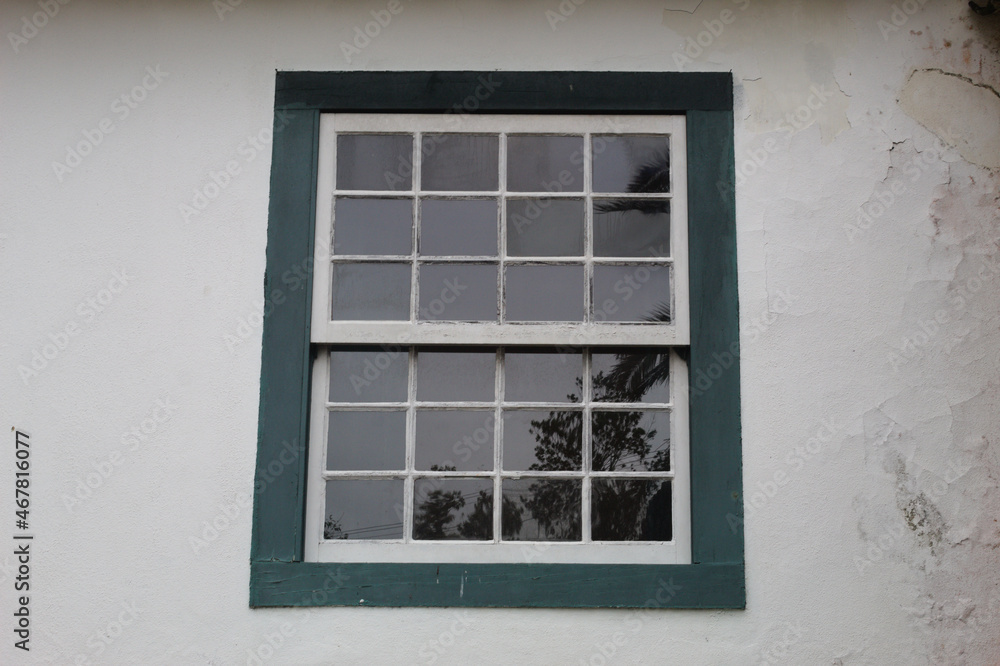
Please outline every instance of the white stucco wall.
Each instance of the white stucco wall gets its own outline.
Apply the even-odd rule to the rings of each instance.
[[[1000,663],[1000,218],[998,200],[1000,157],[1000,19],[972,18],[964,1],[764,2],[597,2],[538,2],[405,2],[403,11],[348,63],[340,47],[387,2],[243,2],[224,14],[208,0],[177,3],[72,1],[34,32],[21,20],[42,10],[32,1],[0,4],[0,323],[0,426],[28,431],[32,439],[31,653],[13,648],[13,432],[1,447],[0,663],[244,664],[253,650],[279,664],[367,663],[992,664]],[[259,308],[265,249],[270,149],[250,142],[272,123],[274,70],[399,69],[733,70],[736,81],[736,134],[745,488],[747,492],[747,610],[726,612],[324,608],[249,610],[250,511],[237,501],[253,492],[260,358]],[[200,214],[185,222],[179,211],[232,159],[240,172]],[[97,129],[102,140],[78,165],[57,175],[52,165]],[[235,503],[240,514],[196,553],[191,539]],[[68,343],[32,375],[23,371],[54,340]],[[133,109],[115,100],[145,79],[148,91]],[[246,337],[230,350],[226,335]],[[147,66],[168,73],[157,83]]]

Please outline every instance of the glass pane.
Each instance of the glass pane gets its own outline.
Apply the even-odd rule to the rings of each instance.
[[[624,265],[598,265],[594,267],[593,287],[594,321],[626,321],[669,322],[671,300],[669,270],[668,266]]]
[[[332,540],[347,539],[401,539],[403,535],[403,479],[373,480],[335,479],[326,482],[326,501],[324,519],[324,539]]]
[[[594,471],[670,471],[670,413],[663,411],[629,411],[592,412],[592,463]]]
[[[498,203],[496,199],[421,199],[420,241],[419,250],[423,256],[436,255],[497,256]]]
[[[333,279],[332,294],[332,320],[409,320],[411,269],[409,263],[335,263],[332,268]]]
[[[618,257],[670,257],[670,221],[668,201],[639,199],[597,200],[594,205],[594,255]]]
[[[573,479],[504,479],[502,483],[503,502],[501,519],[503,540],[555,541],[580,541],[581,535],[582,481]]]
[[[423,135],[422,142],[422,157],[421,189],[428,191],[498,191],[499,153],[499,137],[495,135],[449,134]]]
[[[584,201],[575,199],[512,199],[507,201],[507,256],[582,256],[584,248],[583,232],[585,223]]]
[[[493,454],[495,415],[494,411],[478,410],[422,410],[416,412],[415,463],[417,469],[433,471],[493,471]]]
[[[582,353],[557,353],[506,352],[505,357],[505,400],[515,402],[581,402]]]
[[[493,264],[426,264],[421,266],[419,275],[420,303],[419,318],[424,320],[477,321],[497,321],[497,266]]]
[[[330,351],[330,402],[403,402],[407,400],[408,360],[408,349],[396,346],[387,346],[384,350],[348,351]]]
[[[508,191],[527,192],[542,192],[583,191],[583,136],[560,136],[528,135],[508,137],[507,160],[508,164],[507,187]]]
[[[413,139],[411,135],[344,134],[337,136],[337,190],[377,190],[406,191],[412,189],[412,171]]]
[[[493,534],[493,482],[489,479],[463,479],[419,478],[414,481],[414,527],[413,538],[419,540],[490,540]]]
[[[502,462],[504,471],[569,471],[581,469],[582,451],[582,411],[504,410],[503,415],[503,435]]]
[[[669,193],[669,139],[665,136],[636,136],[607,135],[592,137],[593,163],[593,192]]]
[[[591,365],[592,381],[592,399],[599,402],[648,403],[666,403],[670,402],[669,387],[669,353],[665,351],[653,351],[646,349],[634,348],[592,353]]]
[[[665,480],[618,480],[595,478],[592,482],[592,539],[596,541],[668,541],[672,539],[671,484]]]
[[[334,254],[401,255],[410,254],[412,245],[412,199],[374,199],[337,197],[335,208],[334,235]]]
[[[405,468],[406,415],[405,411],[330,411],[329,418],[327,461],[327,470],[401,470]]]
[[[583,321],[584,271],[582,266],[546,266],[508,266],[506,270],[506,320],[511,321]]]
[[[417,399],[421,401],[494,401],[495,381],[496,357],[495,352],[441,352],[419,351],[417,357]]]

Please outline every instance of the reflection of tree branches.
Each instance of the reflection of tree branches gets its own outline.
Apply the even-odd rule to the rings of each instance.
[[[331,513],[327,518],[324,525],[324,539],[328,540],[347,539],[349,538],[349,534],[343,531],[340,520],[334,518]]]
[[[436,477],[438,487],[433,490],[417,505],[414,520],[414,539],[446,539],[487,540],[493,538],[493,497],[491,491],[481,490],[473,494],[463,494],[461,490],[445,491],[440,487],[446,480]],[[523,510],[507,498],[503,498],[501,505],[501,522],[504,538],[511,538],[519,532],[523,523],[522,514]],[[460,511],[473,496],[477,498],[465,520],[452,525],[460,516]],[[456,471],[457,467],[432,465],[430,471]]]
[[[457,528],[458,533],[465,539],[491,539],[493,532],[493,500],[492,493],[482,489],[478,494],[475,504],[469,515]],[[524,511],[508,498],[504,497],[501,504],[501,529],[505,539],[513,538],[520,531],[523,524],[522,512]]]
[[[527,498],[522,501],[524,505],[538,524],[542,540],[571,541],[581,540],[581,511],[580,482],[576,480],[556,479],[543,479],[529,485]],[[577,412],[578,421],[580,416]]]
[[[464,507],[466,502],[460,490],[448,491],[437,489],[430,492],[418,508],[414,520],[414,539],[446,539],[446,529],[457,516],[451,513]]]
[[[670,482],[638,480],[608,480],[594,479],[592,498],[593,534],[594,540],[670,540]],[[644,411],[598,411],[592,413],[592,458],[594,471],[635,470],[664,471],[669,469],[669,446],[653,451],[658,431],[641,427]],[[616,354],[616,363],[609,373],[600,372],[592,378],[594,401],[637,402],[653,387],[668,380],[669,359],[667,353],[650,353],[645,349]],[[581,499],[578,482],[546,479],[532,484],[523,503],[542,530],[545,538],[579,540]],[[579,469],[581,464],[582,411],[554,411],[544,419],[531,421],[531,432],[536,439],[535,462],[529,469],[540,471]],[[668,315],[664,312],[653,312],[652,317]],[[582,390],[582,379],[577,378],[577,387]]]

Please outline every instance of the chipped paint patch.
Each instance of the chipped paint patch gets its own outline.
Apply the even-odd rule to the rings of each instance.
[[[909,115],[945,141],[949,142],[948,131],[955,134],[954,145],[965,159],[975,164],[993,169],[1000,169],[1000,132],[995,131],[1000,124],[1000,94],[993,88],[985,84],[974,82],[971,78],[937,69],[925,69],[912,72],[902,89],[898,100],[901,108]]]

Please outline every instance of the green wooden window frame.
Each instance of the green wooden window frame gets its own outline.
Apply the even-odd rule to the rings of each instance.
[[[605,72],[281,72],[277,73],[264,296],[283,295],[264,320],[257,461],[252,533],[250,597],[251,607],[342,605],[355,606],[745,608],[745,574],[743,553],[738,314],[734,198],[733,89],[731,73]],[[688,350],[690,391],[691,564],[650,565],[622,564],[463,563],[451,564],[379,563],[319,563],[303,561],[311,349],[309,337],[319,121],[321,112],[424,113],[686,114],[687,122],[691,343]],[[706,375],[723,353],[736,359],[728,369]]]

